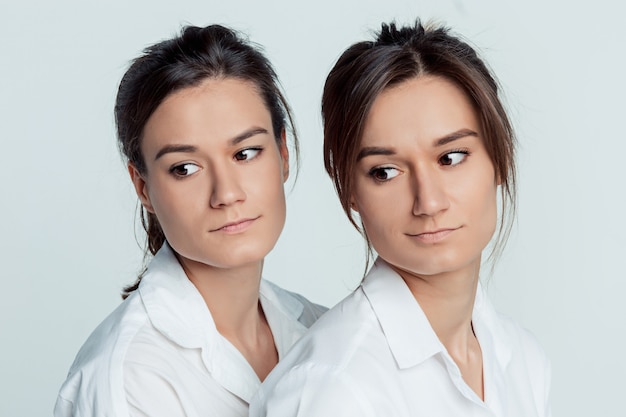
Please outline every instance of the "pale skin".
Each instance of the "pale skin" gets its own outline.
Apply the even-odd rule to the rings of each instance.
[[[459,368],[466,384],[484,401],[483,365],[481,349],[472,327],[472,313],[478,282],[482,252],[494,233],[497,220],[496,196],[498,183],[492,163],[483,144],[480,125],[474,108],[462,90],[446,79],[427,75],[414,78],[383,91],[375,100],[366,121],[355,176],[355,185],[351,201],[353,209],[358,212],[373,247],[401,276],[425,313],[436,334]]]
[[[278,362],[278,356],[272,333],[259,302],[259,289],[264,258],[276,243],[285,222],[285,199],[283,185],[289,175],[288,154],[283,131],[278,145],[273,131],[271,115],[253,83],[232,78],[205,79],[201,84],[173,93],[162,102],[149,119],[144,129],[141,148],[147,169],[142,174],[130,163],[129,173],[142,205],[157,217],[167,239],[189,279],[195,285],[209,308],[219,332],[238,349],[262,381]]]

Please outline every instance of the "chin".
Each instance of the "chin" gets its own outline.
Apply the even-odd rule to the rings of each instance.
[[[403,270],[413,275],[420,276],[432,276],[457,271],[468,265],[471,262],[460,262],[459,254],[453,253],[449,253],[445,254],[439,254],[436,256],[419,256],[423,259],[417,259],[414,257],[409,259],[401,260],[397,263],[384,257],[383,257],[388,263],[396,268]]]
[[[223,255],[216,263],[219,263],[221,268],[234,268],[257,264],[264,261],[265,256],[270,252],[264,248],[256,248],[239,248]]]

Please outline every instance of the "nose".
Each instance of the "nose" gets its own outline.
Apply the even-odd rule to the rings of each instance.
[[[437,168],[423,168],[416,171],[413,177],[413,185],[412,185],[414,196],[413,215],[418,216],[427,216],[432,217],[445,210],[449,207],[450,203],[445,187],[445,183],[437,171]]]
[[[235,173],[222,169],[213,171],[211,195],[210,196],[210,206],[213,208],[220,208],[232,205],[233,204],[245,200],[246,196],[240,180],[238,178]]]

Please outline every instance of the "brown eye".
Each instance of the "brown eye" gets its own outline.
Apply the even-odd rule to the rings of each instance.
[[[441,165],[454,166],[464,161],[468,155],[468,151],[456,151],[445,154],[441,157],[439,161]]]
[[[389,167],[378,167],[370,170],[368,174],[371,177],[376,181],[380,182],[384,182],[389,180],[399,175],[399,171],[397,169]]]
[[[234,159],[238,161],[244,161],[253,159],[259,155],[262,150],[262,148],[247,148],[238,152],[234,155]]]
[[[196,172],[200,169],[197,165],[190,163],[186,163],[184,164],[176,165],[170,169],[170,172],[174,175],[178,177],[186,177]]]

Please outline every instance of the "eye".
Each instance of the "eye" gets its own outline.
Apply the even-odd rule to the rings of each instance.
[[[185,163],[179,165],[173,166],[170,170],[170,171],[174,176],[179,177],[186,177],[198,171],[201,168],[194,164],[190,163]]]
[[[398,169],[390,167],[376,167],[371,169],[368,173],[368,175],[378,182],[384,182],[389,180],[399,175],[400,173]]]
[[[469,152],[465,150],[458,150],[449,152],[440,157],[439,162],[441,165],[450,166],[454,166],[459,164],[463,162],[469,154]]]
[[[242,161],[251,160],[258,156],[261,152],[263,148],[247,148],[242,150],[238,152],[234,155],[234,159],[238,161]]]

